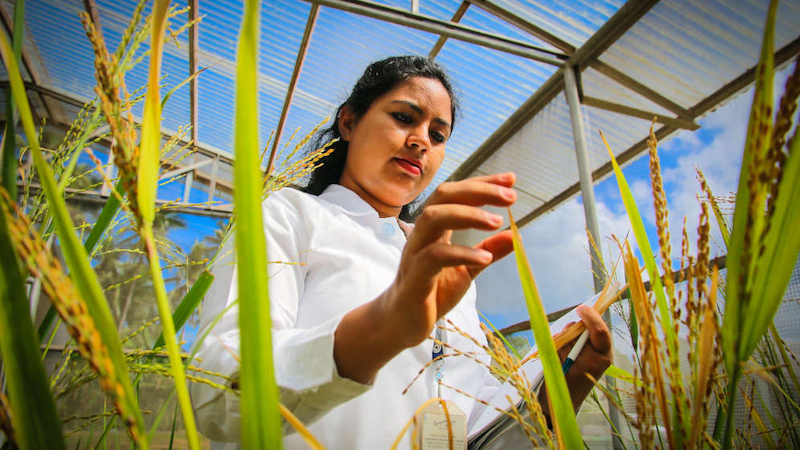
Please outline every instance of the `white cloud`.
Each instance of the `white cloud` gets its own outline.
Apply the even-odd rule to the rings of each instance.
[[[593,284],[588,241],[586,236],[583,206],[577,199],[572,199],[556,210],[522,229],[521,233],[546,311],[552,312],[585,300],[593,294]],[[478,279],[478,306],[499,328],[526,319],[527,312],[515,262],[510,256],[487,269]],[[626,216],[613,213],[604,203],[597,203],[598,221],[602,236],[600,243],[608,266],[609,255],[607,251],[610,245],[617,248],[608,238],[612,233],[623,239],[630,228]]]
[[[701,187],[696,179],[695,167],[700,167],[717,197],[734,192],[737,185],[752,93],[750,89],[700,121],[701,132],[681,132],[659,147],[662,158],[662,174],[668,199],[673,258],[679,257],[683,218],[688,217],[687,225],[694,254],[697,234],[696,230],[700,209],[697,197]],[[572,199],[553,212],[528,225],[521,230],[529,258],[547,311],[552,312],[588,298],[593,292],[591,267],[585,230],[583,207],[577,199]],[[527,313],[514,259],[508,257],[488,268],[478,279],[478,308],[500,327],[525,320]],[[598,200],[597,207],[604,256],[607,267],[610,263],[609,246],[615,258],[618,253],[617,246],[609,241],[611,233],[623,240],[630,229],[627,215],[613,213],[625,209],[619,205],[608,205]],[[645,223],[654,224],[650,179],[639,178],[632,182],[631,187]],[[776,91],[780,93],[792,66],[788,66],[776,76]],[[713,240],[722,243],[713,214],[710,218]],[[712,244],[712,256],[726,252]],[[635,246],[635,239],[630,235],[631,246]],[[604,196],[603,200],[611,200],[612,196]]]

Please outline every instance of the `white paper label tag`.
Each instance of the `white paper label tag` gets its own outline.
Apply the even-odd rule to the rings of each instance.
[[[453,449],[458,450],[465,450],[467,441],[466,436],[466,416],[454,403],[447,401],[447,415],[441,404],[437,402],[430,405],[423,410],[420,414],[417,421],[419,425],[419,443],[421,450],[450,450],[450,442],[448,422],[448,414],[452,435]]]

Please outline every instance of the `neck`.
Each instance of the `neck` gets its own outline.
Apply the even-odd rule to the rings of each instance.
[[[402,206],[388,205],[372,195],[357,183],[344,177],[340,180],[339,184],[355,193],[375,210],[381,218],[390,217],[398,218],[402,210]]]

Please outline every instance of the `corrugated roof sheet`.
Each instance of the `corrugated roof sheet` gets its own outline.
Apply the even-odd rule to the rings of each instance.
[[[599,60],[688,110],[755,64],[767,2],[752,0],[743,2],[664,0],[652,7],[641,19],[600,55]],[[299,126],[302,135],[334,111],[369,61],[396,54],[427,55],[438,39],[437,35],[323,6],[320,11],[287,119],[282,142]],[[503,125],[549,78],[558,74],[556,67],[450,38],[436,57],[450,72],[462,99],[462,113],[448,147],[448,153],[435,182],[444,181]],[[578,182],[569,112],[562,92],[519,129],[473,172],[486,173],[514,169],[519,175],[520,200],[513,210],[518,219],[531,213]],[[198,67],[209,67],[199,78],[199,143],[203,147],[228,156],[232,155],[236,48],[243,7],[237,2],[200,2]],[[93,54],[77,15],[84,8],[80,0],[29,0],[26,4],[27,37],[26,50],[42,66],[41,86],[84,102],[93,98]],[[500,8],[580,49],[625,3],[619,0],[534,1],[502,0],[475,0],[461,20],[462,25],[557,51],[555,47],[492,15],[485,9]],[[311,5],[306,1],[278,0],[262,3],[259,116],[263,145],[278,123]],[[649,121],[583,106],[592,169],[603,166],[609,160],[595,130],[603,129],[616,153],[625,151],[644,137]],[[674,114],[589,66],[581,75],[583,94],[671,118]],[[137,2],[130,0],[96,0],[105,38],[112,49],[118,43]],[[188,37],[186,31],[167,43],[162,72],[165,93],[188,76]],[[776,37],[776,49],[798,39],[800,0],[781,1]],[[176,89],[164,112],[164,130],[172,133],[189,123],[189,85]],[[420,14],[449,21],[462,3],[458,0],[420,1]],[[129,91],[145,85],[148,62],[146,58],[127,75]],[[223,163],[216,170],[222,181],[231,181],[231,166]],[[387,0],[378,3],[408,10],[408,0]],[[8,16],[13,10],[13,0],[1,0]],[[173,19],[173,29],[186,22],[186,14]],[[0,78],[6,78],[5,68],[0,66]],[[141,114],[141,104],[133,112]]]
[[[665,0],[658,3],[599,57],[600,61],[616,69],[688,110],[698,113],[696,106],[708,97],[755,65],[758,58],[768,2],[742,2]],[[566,192],[578,182],[577,164],[568,106],[562,91],[533,118],[520,128],[474,171],[474,175],[512,170],[517,173],[520,198],[512,211],[518,221],[533,213],[540,214],[546,202]],[[650,125],[649,121],[584,105],[582,109],[591,170],[595,171],[608,163],[609,158],[597,130],[604,132],[615,155],[623,153],[646,137]],[[669,117],[676,115],[589,67],[582,74],[584,94]],[[798,39],[800,19],[800,1],[785,1],[780,4],[776,29],[775,49],[779,49]],[[476,242],[484,235],[478,231],[459,235],[466,242]],[[565,199],[580,193],[576,191]]]

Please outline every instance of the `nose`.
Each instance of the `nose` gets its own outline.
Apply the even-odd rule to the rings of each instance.
[[[419,126],[412,129],[409,133],[407,140],[407,145],[412,148],[415,148],[424,152],[430,148],[430,139],[428,135],[427,127],[423,126]]]

